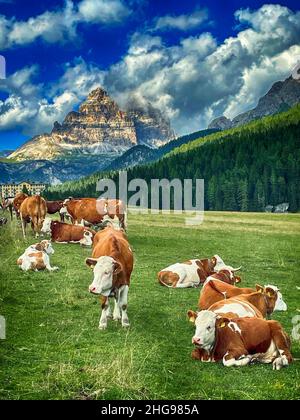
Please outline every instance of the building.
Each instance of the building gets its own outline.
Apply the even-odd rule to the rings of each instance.
[[[39,195],[45,190],[46,186],[45,184],[37,183],[32,183],[25,181],[19,183],[4,184],[0,184],[0,195],[3,197],[13,197],[17,194],[21,192],[27,192],[32,195]]]

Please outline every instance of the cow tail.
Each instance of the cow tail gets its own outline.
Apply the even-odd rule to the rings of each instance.
[[[158,280],[161,285],[169,288],[172,288],[173,286],[167,283],[165,279],[165,278],[167,275],[167,273],[158,273]]]

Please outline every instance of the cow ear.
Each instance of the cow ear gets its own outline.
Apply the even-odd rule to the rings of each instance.
[[[94,268],[98,261],[97,259],[91,258],[87,258],[86,261],[86,265],[92,269]]]
[[[224,317],[221,317],[217,319],[216,324],[217,328],[220,329],[225,328],[228,324],[230,321],[229,319]]]
[[[273,289],[268,287],[266,289],[265,287],[265,292],[267,295],[268,296],[271,298],[275,297],[277,296],[277,292]]]
[[[113,271],[114,275],[115,275],[119,274],[122,270],[122,268],[120,264],[121,263],[119,263],[115,261],[114,264],[114,273]]]
[[[264,287],[260,285],[256,284],[256,288],[257,292],[263,293],[264,291]]]
[[[240,283],[241,281],[241,277],[239,276],[235,276],[235,283]]]
[[[197,317],[197,313],[195,311],[191,310],[190,309],[187,313],[189,320],[191,323],[195,323]]]

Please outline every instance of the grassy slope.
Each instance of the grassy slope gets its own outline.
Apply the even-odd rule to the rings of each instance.
[[[49,398],[53,399],[74,398],[122,399],[129,398],[263,399],[300,398],[299,361],[279,372],[273,372],[270,365],[258,365],[236,369],[227,369],[219,364],[202,364],[191,359],[193,327],[186,319],[187,309],[196,307],[199,290],[169,290],[156,284],[156,272],[174,261],[201,256],[210,256],[217,253],[232,265],[243,265],[243,285],[253,285],[257,282],[280,285],[289,307],[288,313],[276,313],[274,318],[282,322],[287,331],[291,333],[292,319],[300,308],[299,297],[299,253],[300,249],[299,230],[300,215],[217,213],[207,213],[204,224],[196,228],[184,227],[182,216],[130,216],[129,239],[135,251],[136,260],[129,300],[129,315],[132,326],[128,332],[111,321],[106,332],[98,331],[99,307],[95,298],[86,291],[93,275],[83,262],[90,252],[75,245],[55,245],[56,253],[51,261],[60,267],[60,273],[21,273],[15,265],[16,258],[23,252],[25,245],[16,226],[0,229],[0,313],[7,318],[7,340],[0,342],[0,398]],[[293,341],[293,355],[300,358],[300,343]],[[26,243],[33,243],[32,237]]]

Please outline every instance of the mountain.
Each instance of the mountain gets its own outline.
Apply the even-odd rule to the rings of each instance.
[[[300,80],[291,76],[284,81],[281,81],[274,83],[270,90],[263,97],[259,99],[258,104],[255,108],[237,116],[232,120],[222,116],[213,120],[207,128],[227,129],[245,124],[268,115],[273,115],[287,110],[300,102]]]
[[[5,158],[9,156],[9,155],[13,153],[13,150],[0,150],[0,158]]]
[[[135,146],[128,150],[121,156],[112,161],[104,170],[114,170],[123,169],[135,166],[152,162],[157,160],[161,158],[168,153],[176,148],[193,140],[204,137],[217,131],[219,131],[215,129],[211,129],[207,130],[203,130],[192,133],[188,135],[182,136],[176,139],[171,141],[166,144],[155,149],[142,145]]]
[[[42,134],[34,137],[9,156],[9,158],[17,161],[30,160],[54,160],[62,157],[78,155],[105,155],[116,157],[135,145],[143,144],[155,147],[165,143],[174,138],[174,134],[171,129],[169,121],[158,111],[149,104],[147,110],[132,107],[129,112],[122,111],[114,100],[100,87],[91,92],[86,100],[80,105],[79,110],[70,112],[61,124],[56,121],[50,134]]]
[[[300,191],[299,187],[300,171],[300,144],[299,140],[300,122],[300,104],[288,111],[254,121],[244,126],[238,127],[225,131],[220,131],[184,144],[168,153],[164,158],[150,164],[136,166],[128,170],[128,182],[133,179],[144,179],[147,183],[151,195],[151,179],[174,178],[197,179],[205,179],[205,209],[210,210],[249,211],[263,211],[267,205],[276,205],[280,203],[289,203],[289,211],[300,211]],[[97,196],[96,183],[100,178],[109,176],[104,171],[80,180],[52,187],[47,190],[46,194],[49,199],[63,198],[71,195],[79,197],[83,195],[90,196]],[[108,174],[118,185],[118,171]]]

